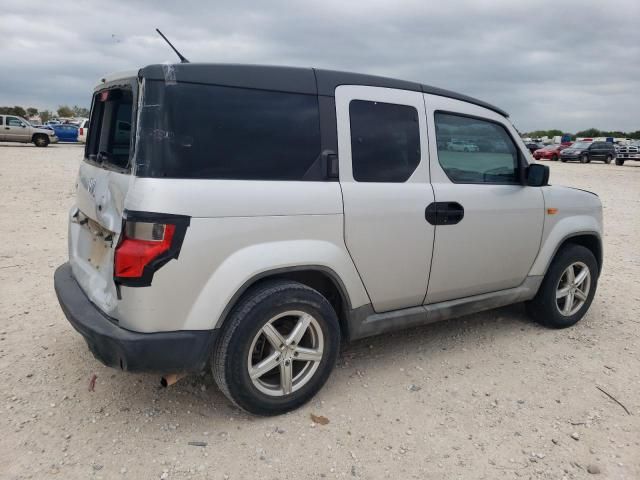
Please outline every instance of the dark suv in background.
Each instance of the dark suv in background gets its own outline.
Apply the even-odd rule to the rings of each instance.
[[[615,158],[616,152],[614,144],[607,142],[588,142],[580,141],[575,143],[570,147],[563,150],[560,154],[560,158],[562,162],[573,161],[579,160],[582,163],[588,163],[592,160],[598,160],[603,161],[608,164]]]

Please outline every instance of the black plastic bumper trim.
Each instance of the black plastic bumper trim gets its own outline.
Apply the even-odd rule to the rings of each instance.
[[[54,286],[61,307],[71,325],[83,336],[89,348],[96,358],[107,366],[129,371],[143,371],[163,373],[198,372],[205,368],[209,357],[209,352],[219,330],[189,330],[169,332],[139,333],[121,327],[97,308],[87,297],[73,276],[70,264],[66,263],[57,268],[54,275]]]

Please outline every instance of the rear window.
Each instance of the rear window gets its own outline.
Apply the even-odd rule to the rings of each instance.
[[[132,146],[133,100],[132,90],[127,89],[111,89],[96,93],[94,97],[90,123],[89,136],[85,152],[86,158],[91,161],[106,167],[114,167],[120,169],[127,169],[130,165]]]
[[[147,80],[144,86],[143,107],[140,115],[139,136],[137,155],[137,175],[153,177],[225,179],[260,180],[319,180],[320,136],[318,101],[316,96],[260,90],[186,83],[167,85],[163,82]]]

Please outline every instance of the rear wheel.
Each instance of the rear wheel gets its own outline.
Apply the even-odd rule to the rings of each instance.
[[[624,160],[622,159],[616,159],[615,161],[616,165],[620,166],[624,165]]]
[[[580,162],[583,163],[589,163],[590,160],[588,155],[586,154],[584,155],[582,155],[581,159],[580,157]]]
[[[563,328],[571,326],[578,322],[585,314],[592,302],[596,289],[599,272],[597,262],[592,252],[584,246],[570,243],[559,251],[551,264],[535,298],[527,303],[527,309],[535,321],[551,328]]]
[[[49,140],[47,136],[42,134],[38,134],[34,136],[33,141],[34,145],[38,147],[47,147],[49,144]]]
[[[214,377],[219,387],[230,400],[245,411],[259,415],[278,415],[297,408],[312,398],[326,382],[336,362],[340,340],[340,331],[337,316],[330,303],[317,291],[297,282],[287,281],[269,281],[251,289],[240,301],[227,320],[212,356],[212,368]]]

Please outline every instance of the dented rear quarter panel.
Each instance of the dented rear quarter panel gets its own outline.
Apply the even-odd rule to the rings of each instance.
[[[221,315],[238,290],[247,282],[265,272],[290,267],[321,267],[331,270],[344,283],[353,309],[370,302],[344,243],[342,201],[339,184],[334,182],[214,181],[210,180],[156,179],[136,178],[124,202],[126,210],[147,211],[192,216],[178,259],[170,261],[155,273],[151,287],[121,287],[122,298],[113,314],[123,327],[141,332],[212,329],[219,325]]]

